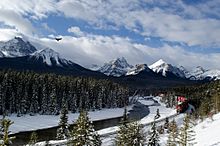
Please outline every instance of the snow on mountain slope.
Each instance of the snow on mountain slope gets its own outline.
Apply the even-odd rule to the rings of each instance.
[[[185,74],[186,78],[188,78],[192,80],[202,80],[207,79],[212,80],[216,80],[220,79],[220,70],[215,69],[209,70],[207,70],[200,66],[199,66],[195,68],[190,71],[186,71]]]
[[[3,52],[0,51],[0,57],[4,57],[5,56]]]
[[[218,80],[220,79],[220,70],[209,70],[205,72],[202,74],[203,79],[204,78],[210,77],[211,79]]]
[[[129,65],[124,57],[120,58],[118,58],[113,60],[108,63],[105,63],[104,66],[101,67],[98,71],[103,73],[109,76],[114,76],[118,77],[127,73],[127,71],[133,67],[132,65]]]
[[[197,67],[193,69],[189,72],[189,76],[187,77],[195,80],[202,80],[203,78],[203,74],[208,70],[206,70],[202,67],[201,66],[197,66]]]
[[[15,37],[15,38],[5,42],[0,42],[0,57],[17,57],[29,55],[34,52],[38,50],[30,43],[31,42],[25,41],[21,38],[19,37]]]
[[[142,71],[146,71],[149,72],[150,70],[147,65],[148,64],[136,64],[138,65],[134,65],[136,66],[134,67],[129,70],[128,71],[126,74],[127,75],[134,75],[138,74]]]
[[[55,64],[55,65],[59,66],[68,65],[74,64],[74,63],[70,61],[60,57],[59,53],[54,51],[55,50],[49,49],[51,48],[47,48],[42,50],[37,51],[30,55],[32,56],[29,57],[37,59],[42,59],[43,62],[50,66]]]
[[[161,73],[163,76],[167,76],[168,73],[171,73],[177,76],[178,77],[185,78],[185,74],[178,68],[174,66],[171,66],[173,65],[167,63],[161,59],[159,60],[153,64],[148,67],[153,70],[153,71],[157,73]]]

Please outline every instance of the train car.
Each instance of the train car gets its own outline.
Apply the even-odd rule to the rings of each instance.
[[[177,96],[177,103],[176,107],[177,113],[182,113],[186,111],[188,107],[188,99],[186,97],[182,96]]]

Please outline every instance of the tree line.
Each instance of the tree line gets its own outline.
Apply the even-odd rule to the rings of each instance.
[[[88,77],[80,77],[64,76],[52,74],[40,74],[28,71],[21,72],[9,70],[0,71],[0,115],[7,115],[12,113],[16,113],[18,117],[24,114],[28,114],[33,115],[37,113],[42,114],[50,114],[54,115],[59,114],[63,102],[67,102],[67,109],[72,112],[77,112],[82,109],[89,110],[93,110],[105,108],[109,108],[122,107],[128,103],[129,89],[125,87],[111,81],[102,79],[96,79]]]

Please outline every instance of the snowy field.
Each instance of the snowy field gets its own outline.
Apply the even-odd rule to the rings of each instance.
[[[197,142],[198,143],[194,146],[220,146],[220,113],[213,116],[213,121],[210,119],[206,119],[202,122],[198,121],[196,127],[195,125],[194,129],[196,133],[196,138],[195,142]],[[142,129],[144,129],[144,133],[147,133],[151,126],[147,124],[151,122],[152,122],[154,117],[156,114],[156,110],[159,109],[161,117],[156,121],[158,121],[171,116],[170,121],[174,118],[179,128],[182,124],[183,119],[185,114],[175,115],[176,113],[175,109],[168,108],[167,109],[163,103],[160,103],[159,98],[161,97],[153,97],[153,101],[151,98],[141,97],[139,97],[138,101],[144,104],[149,106],[150,114],[138,121],[142,124],[146,126]],[[98,132],[101,136],[103,146],[113,146],[114,144],[116,133],[118,129],[117,125],[116,127],[112,127],[100,130]],[[107,118],[112,117],[117,117],[122,115],[123,113],[123,108],[121,109],[107,109],[99,111],[94,112],[90,112],[89,114],[92,120],[97,120],[106,118],[106,115],[108,115]],[[42,126],[48,126],[51,124],[44,125],[40,125],[39,120],[42,120],[42,123],[47,122],[46,120],[49,122],[53,121],[51,117],[52,116],[39,116],[41,115],[34,117],[27,116],[20,119],[23,123],[24,121],[21,119],[25,118],[39,118],[36,123],[36,127]],[[160,144],[161,146],[165,146],[168,138],[168,134],[163,134],[161,135],[160,136]],[[49,143],[53,145],[65,146],[66,140],[61,140],[63,141],[50,141]],[[76,119],[78,115],[76,114],[69,114],[70,118],[75,120]],[[37,146],[44,146],[46,142],[41,142],[36,145]],[[55,119],[54,117],[54,123],[55,125],[58,121],[59,117],[55,116],[53,116],[57,118]],[[161,106],[155,106],[155,99],[160,105]],[[17,122],[18,123],[19,123],[18,118],[12,116],[11,119],[15,118]],[[157,122],[157,126],[165,123],[163,121],[158,123]],[[130,105],[129,109],[133,108]],[[26,122],[25,123],[21,125],[27,125],[29,124],[25,124]],[[49,118],[50,119],[43,119],[45,118]],[[51,126],[53,126],[52,123]]]
[[[26,115],[19,117],[17,117],[16,115],[12,115],[10,116],[5,118],[12,120],[15,123],[11,125],[10,130],[13,133],[17,133],[23,131],[30,131],[34,130],[47,128],[57,126],[59,121],[60,116],[48,115],[36,115],[34,116]],[[106,109],[98,110],[93,112],[89,112],[89,116],[92,121],[95,121],[105,119],[120,117],[123,115],[124,109],[125,108],[116,108],[114,109]],[[72,123],[77,119],[79,115],[79,113],[70,113],[69,115],[68,113],[69,121],[67,122]],[[132,109],[132,106],[130,106],[129,105],[128,110]],[[3,117],[1,116],[0,116],[1,119]]]
[[[165,104],[161,103],[160,101],[160,97],[153,97],[153,101],[151,98],[147,97],[139,97],[138,101],[145,105],[148,105],[150,111],[149,115],[148,115],[140,120],[139,123],[145,125],[149,123],[153,122],[154,118],[154,117],[156,114],[157,109],[159,109],[160,113],[160,118],[156,120],[158,121],[165,118],[176,114],[176,109],[166,108]],[[112,127],[100,130],[99,129],[98,133],[103,136],[102,137],[103,146],[112,146],[114,142],[117,130],[118,130],[118,126],[113,126],[115,127]],[[175,117],[175,120],[180,124],[182,124],[183,115],[178,115],[180,116]],[[149,130],[151,126],[149,125],[148,125],[144,127],[144,131],[145,133]],[[161,105],[159,106],[154,106],[154,100],[158,102]],[[162,140],[166,140],[166,138]],[[163,141],[162,143],[164,143]]]
[[[196,133],[196,142],[197,142],[196,146],[220,146],[220,113],[213,116],[213,121],[210,119],[209,118],[200,123],[197,124],[194,129]]]
[[[154,117],[156,114],[157,109],[159,109],[160,114],[160,118],[156,119],[159,120],[163,119],[165,118],[176,114],[176,109],[166,108],[165,104],[161,103],[160,101],[160,97],[154,97],[148,96],[146,97],[137,97],[139,102],[145,105],[147,105],[150,111],[150,112],[146,117],[142,118],[139,122],[144,125],[146,125],[144,128],[144,132],[147,132],[150,128],[151,126],[146,124],[153,122],[154,118]],[[112,146],[114,142],[116,134],[115,136],[116,131],[117,133],[118,128],[119,127],[115,126],[113,127],[112,127],[100,130],[97,132],[101,135],[102,143],[103,146]],[[109,108],[108,110],[104,110],[96,112],[92,112],[88,113],[92,120],[96,119],[98,119],[94,117],[97,116],[99,120],[102,116],[103,120],[105,116],[108,115],[107,111],[109,112],[110,110]],[[114,116],[117,117],[122,115],[123,113],[123,109],[112,109],[112,113],[111,111],[112,117]],[[54,145],[58,145],[62,146],[67,141],[63,140],[65,141],[50,141],[50,144]],[[178,121],[179,118],[180,124],[183,118],[183,115],[179,115],[174,119]],[[43,141],[42,143],[38,143],[40,146],[45,144],[44,143]],[[128,108],[128,112],[131,108],[132,110],[132,105]],[[159,103],[160,104],[155,104],[155,103]],[[59,118],[55,120],[57,121]],[[166,138],[165,136],[164,141]],[[77,116],[74,117],[77,118]]]
[[[203,122],[199,121],[198,120],[196,127],[195,125],[194,130],[196,134],[195,140],[196,144],[193,146],[220,146],[220,113],[213,116],[213,120],[212,120],[209,118],[205,119]],[[161,146],[165,146],[168,138],[168,134],[165,134],[161,136],[160,141]],[[180,128],[180,125],[183,123],[180,121],[178,122],[177,123]]]

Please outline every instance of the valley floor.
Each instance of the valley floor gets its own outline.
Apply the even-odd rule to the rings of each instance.
[[[11,125],[10,130],[13,133],[17,133],[23,131],[30,131],[40,129],[48,128],[58,126],[58,121],[59,123],[60,116],[50,115],[40,115],[38,114],[34,116],[26,115],[24,115],[20,117],[18,117],[14,114],[11,115],[6,117],[6,118],[11,120],[15,123]],[[105,119],[120,117],[123,115],[124,109],[125,108],[116,108],[112,109],[105,109],[93,111],[89,112],[89,116],[92,121],[95,121]],[[78,118],[79,114],[80,113],[69,113],[68,116],[69,120],[69,124],[71,124]],[[128,110],[132,109],[132,106],[130,106],[129,105]],[[3,117],[1,116],[0,116],[1,119]]]
[[[151,125],[150,124],[153,120],[153,119],[156,114],[157,109],[159,109],[161,117],[157,120],[157,125],[164,124],[164,118],[170,117],[170,120],[174,118],[176,121],[179,128],[182,124],[184,114],[176,115],[175,109],[167,108],[164,104],[159,101],[160,97],[138,97],[138,102],[149,107],[149,114],[140,120],[139,122],[144,125],[144,132],[146,132],[150,129]],[[220,114],[213,115],[213,120],[209,119],[205,119],[204,121],[198,121],[194,129],[196,133],[196,146],[220,146]],[[21,131],[36,130],[36,129],[45,128],[56,126],[59,120],[59,116],[40,115],[32,116],[27,115],[22,117],[16,117],[14,114],[7,118],[9,118],[16,123],[12,125],[10,130],[14,133]],[[123,116],[124,108],[117,108],[115,109],[104,109],[99,111],[89,112],[89,115],[92,120],[98,120],[111,118]],[[118,125],[113,127],[107,128],[97,131],[101,136],[102,141],[104,146],[112,146],[114,142],[117,130],[118,130]],[[161,146],[165,146],[167,140],[168,134],[160,135],[160,142]],[[69,114],[69,123],[71,123],[77,119],[78,114]],[[59,146],[65,145],[66,140],[61,141],[50,141],[50,144],[57,145],[61,145]],[[132,110],[134,105],[128,107],[128,111]],[[37,144],[41,145],[39,146],[44,146],[44,142],[42,142]]]

